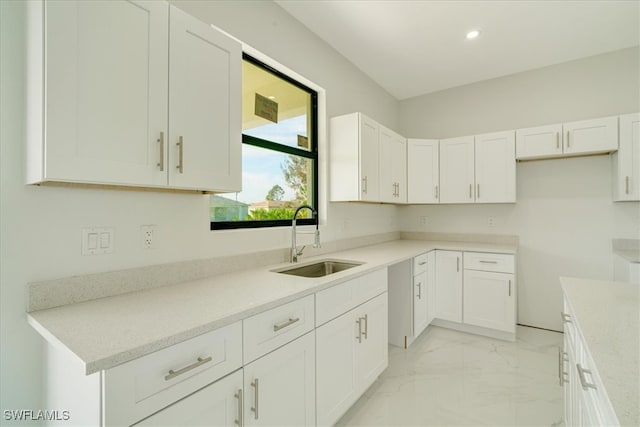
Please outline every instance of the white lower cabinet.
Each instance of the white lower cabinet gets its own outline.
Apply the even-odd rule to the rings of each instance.
[[[315,332],[312,331],[290,343],[258,359],[244,367],[244,426],[310,426],[315,425]]]
[[[242,369],[194,393],[136,424],[136,426],[204,426],[202,425],[232,427],[236,425],[242,425],[243,377]]]
[[[462,268],[462,252],[456,251],[451,251],[437,250],[435,255],[436,271],[436,310],[435,317],[444,320],[455,322],[462,322],[462,283],[463,279]]]
[[[510,254],[467,252],[437,250],[435,254],[436,264],[436,295],[435,324],[468,332],[481,334],[507,340],[514,340],[516,329],[516,289],[514,256]]]
[[[465,270],[463,280],[464,285],[463,296],[463,315],[464,323],[507,332],[515,333],[515,280],[513,274],[469,270]]]
[[[387,326],[388,306],[387,293],[385,292],[378,296],[321,326],[316,330],[317,350],[316,370],[317,384],[317,422],[318,426],[333,425],[366,390],[388,365],[388,339]]]

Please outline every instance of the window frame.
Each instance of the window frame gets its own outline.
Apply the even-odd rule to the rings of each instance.
[[[256,137],[242,134],[242,144],[306,158],[312,160],[313,176],[312,206],[318,214],[310,218],[302,218],[297,220],[297,225],[317,225],[319,221],[319,194],[318,123],[318,92],[284,73],[244,52],[241,58],[255,65],[308,93],[311,101],[310,128],[309,139],[311,150],[304,150]],[[210,220],[210,231],[224,230],[278,227],[291,226],[292,219],[280,219],[278,220],[256,220],[234,221],[216,221]]]

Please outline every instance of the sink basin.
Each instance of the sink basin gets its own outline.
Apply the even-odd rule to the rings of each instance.
[[[310,264],[285,268],[286,269],[275,270],[275,272],[279,273],[311,278],[323,277],[332,274],[352,268],[363,264],[365,263],[360,262],[336,260],[324,260]]]

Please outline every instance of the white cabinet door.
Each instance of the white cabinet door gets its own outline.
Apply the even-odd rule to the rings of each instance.
[[[440,203],[473,203],[475,199],[474,192],[475,177],[474,164],[474,136],[466,136],[468,137],[453,138],[441,140],[439,148],[440,162]]]
[[[615,201],[636,201],[640,200],[640,113],[621,115],[619,121],[620,130],[619,151],[613,154],[613,192]]]
[[[379,166],[380,188],[380,201],[392,203],[402,203],[406,202],[406,139],[394,132],[382,126],[379,126]]]
[[[241,369],[226,377],[198,391],[145,419],[135,426],[204,426],[212,426],[231,427],[241,425],[242,410],[243,374]]]
[[[457,251],[449,251],[437,250],[435,255],[436,269],[436,307],[435,318],[461,323],[462,321],[462,282],[463,278],[462,269],[462,253]]]
[[[407,184],[408,190],[407,199],[408,203],[438,203],[439,195],[439,145],[438,140],[418,139],[409,139],[407,142]]]
[[[44,133],[30,138],[28,182],[55,181],[133,185],[166,185],[166,172],[162,172],[158,166],[164,158],[158,139],[167,132],[167,109],[168,7],[165,2],[91,1],[67,1],[62,2],[43,2],[46,19],[46,62],[43,69],[45,85],[43,117]]]
[[[563,152],[562,124],[555,124],[550,125],[526,128],[516,130],[516,158],[520,160],[531,159],[537,159],[560,156]]]
[[[427,324],[431,324],[436,314],[436,260],[435,262],[436,255],[436,251],[432,251],[427,254],[427,304],[428,308],[427,319]]]
[[[424,271],[418,275],[414,276],[413,281],[414,300],[413,311],[414,316],[413,319],[413,329],[415,337],[419,336],[429,324],[429,300],[428,271]]]
[[[360,115],[360,158],[359,165],[360,175],[359,179],[360,187],[360,200],[365,201],[379,201],[380,188],[379,190],[379,125],[374,121],[365,116]]]
[[[311,332],[249,364],[244,367],[244,426],[310,426],[315,425],[315,331]]]
[[[618,117],[616,116],[582,121],[563,123],[564,139],[564,154],[584,154],[614,151],[618,149]]]
[[[357,318],[360,319],[359,327],[361,332],[361,338],[356,348],[356,376],[359,381],[361,391],[366,390],[384,370],[388,365],[388,296],[386,292],[382,294],[355,309]]]
[[[169,161],[169,184],[174,187],[190,189],[229,192],[241,190],[241,48],[240,44],[172,5],[170,10],[169,111],[170,122],[168,143]]]
[[[516,173],[515,150],[515,135],[513,130],[475,136],[475,174],[476,190],[475,199],[476,203],[514,203],[516,199]]]
[[[464,270],[463,315],[464,323],[492,329],[505,331],[511,333],[515,332],[515,280],[513,274],[468,270]]]
[[[356,351],[358,344],[358,326],[356,312],[352,310],[316,329],[316,367],[317,389],[317,425],[322,426],[333,425],[348,409],[358,398],[360,394],[359,385],[355,370],[356,362]]]

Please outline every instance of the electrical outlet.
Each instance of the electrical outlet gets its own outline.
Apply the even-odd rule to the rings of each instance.
[[[494,217],[490,216],[489,215],[487,223],[489,227],[495,227],[496,223],[496,221]]]
[[[155,246],[155,239],[157,232],[157,225],[141,225],[141,231],[142,247],[145,249],[153,249]]]

